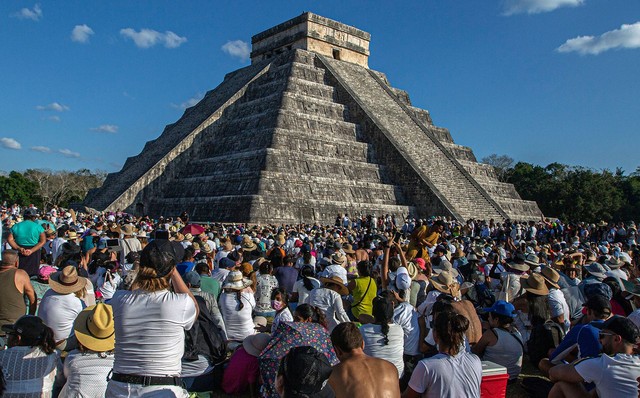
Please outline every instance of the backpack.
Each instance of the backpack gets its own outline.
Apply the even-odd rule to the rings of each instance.
[[[226,359],[227,347],[226,341],[224,340],[220,331],[215,324],[212,316],[206,305],[204,298],[196,295],[195,298],[199,308],[199,315],[192,328],[185,332],[185,349],[183,359],[187,361],[194,361],[198,359],[198,355],[202,355],[206,357],[211,364],[217,364],[222,362]]]
[[[561,342],[565,335],[563,326],[551,320],[547,320],[546,322],[538,324],[532,330],[527,345],[529,358],[532,364],[537,368],[541,359],[548,357],[549,351],[551,349],[555,349]]]

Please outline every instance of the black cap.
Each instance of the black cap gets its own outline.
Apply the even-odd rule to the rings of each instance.
[[[168,275],[173,269],[178,262],[181,262],[184,255],[184,247],[178,242],[171,241],[164,239],[156,239],[151,242],[143,249],[140,260],[140,264],[141,266],[155,269],[158,277],[162,277]],[[150,258],[155,257],[153,253],[167,253],[172,257],[173,261],[167,262],[163,264],[157,264],[150,261]]]
[[[47,327],[44,323],[41,318],[33,315],[24,315],[17,320],[14,324],[7,324],[2,326],[2,331],[11,334],[17,334],[28,339],[37,339],[42,336]]]
[[[279,373],[284,375],[285,381],[285,390],[288,390],[295,395],[302,395],[312,397],[322,392],[325,388],[329,388],[327,381],[332,372],[332,368],[326,356],[310,346],[294,347],[289,352],[281,361]]]
[[[640,332],[635,324],[630,320],[624,317],[619,316],[615,316],[601,324],[594,324],[595,327],[602,330],[609,330],[616,334],[620,336],[627,342],[635,345],[640,337]]]
[[[600,295],[593,295],[582,305],[594,311],[603,312],[608,309],[611,313],[611,304],[609,299],[604,296]]]

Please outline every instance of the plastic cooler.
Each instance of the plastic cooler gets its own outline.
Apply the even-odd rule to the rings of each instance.
[[[482,361],[481,398],[504,398],[506,395],[506,390],[508,378],[507,370],[505,367],[489,361]]]

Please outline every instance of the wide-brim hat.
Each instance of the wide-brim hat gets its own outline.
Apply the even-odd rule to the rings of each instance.
[[[586,264],[583,268],[591,275],[595,277],[600,280],[604,280],[607,276],[606,271],[603,266],[596,262],[592,262],[594,263]]]
[[[455,279],[456,278],[460,275],[457,269],[453,268],[452,264],[447,260],[442,260],[438,266],[434,266],[432,269],[432,273],[435,274],[439,274],[443,272],[447,272],[451,274]]]
[[[549,284],[557,289],[560,288],[558,281],[560,280],[560,276],[558,272],[550,267],[545,267],[541,270],[541,274],[543,277]]]
[[[344,245],[342,250],[347,254],[355,254],[355,252],[352,245],[347,243],[347,244]]]
[[[549,291],[548,287],[546,285],[545,279],[540,273],[534,273],[527,277],[521,277],[520,280],[521,286],[527,291],[537,295],[548,295]]]
[[[619,259],[614,257],[611,257],[605,261],[605,264],[611,269],[617,269],[622,267],[625,263]]]
[[[243,347],[246,352],[250,355],[255,357],[259,357],[260,353],[264,350],[269,343],[271,339],[271,335],[266,333],[259,333],[247,336],[243,341]]]
[[[191,233],[187,233],[185,234],[184,235],[184,240],[191,241],[193,240],[193,235]]]
[[[67,239],[71,240],[75,240],[78,237],[76,231],[70,230],[68,231],[67,232]]]
[[[122,228],[122,233],[125,235],[134,235],[136,232],[136,228],[131,224],[125,224]]]
[[[49,284],[52,290],[61,294],[67,294],[74,293],[85,288],[88,281],[88,279],[79,276],[76,267],[72,266],[66,266],[60,271],[50,274],[49,279]]]
[[[211,247],[208,243],[204,242],[202,242],[201,245],[200,250],[205,253],[208,254],[213,252],[212,248]]]
[[[115,330],[113,312],[112,308],[109,304],[98,303],[98,304],[88,307],[79,313],[74,322],[74,329],[76,338],[82,345],[90,350],[97,352],[104,352],[113,350],[115,345]]]
[[[247,287],[252,285],[252,281],[248,279],[243,277],[242,271],[231,271],[226,278],[222,287],[224,289],[238,290],[242,290]]]
[[[450,294],[456,296],[459,289],[459,285],[452,274],[449,272],[443,271],[429,278],[429,280],[434,288],[440,292]]]
[[[528,254],[525,258],[524,262],[528,265],[533,268],[538,267],[540,264],[540,260],[538,256],[534,254]]]
[[[523,261],[516,259],[517,260],[512,260],[507,262],[507,265],[511,268],[520,271],[525,272],[530,270],[530,265],[526,263]]]
[[[257,245],[253,241],[248,235],[244,235],[241,243],[241,247],[244,252],[249,252],[254,251],[257,249]]]
[[[343,266],[346,264],[347,260],[346,256],[343,254],[339,252],[336,252],[331,255],[331,260],[332,264],[342,265]]]
[[[233,245],[230,239],[226,239],[222,244],[222,247],[223,251],[232,251],[233,249]]]
[[[413,262],[408,262],[407,265],[407,271],[409,276],[412,280],[416,278],[417,277],[419,273],[418,266]]]
[[[349,290],[348,289],[344,284],[341,278],[337,275],[334,275],[328,278],[324,277],[320,277],[320,281],[324,284],[329,284],[337,286],[339,289],[338,293],[342,296],[349,294]]]

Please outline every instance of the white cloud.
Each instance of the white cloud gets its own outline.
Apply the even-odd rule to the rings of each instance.
[[[4,138],[0,138],[0,145],[5,148],[10,149],[18,150],[21,149],[21,145],[19,142],[12,138],[2,137]]]
[[[33,151],[44,153],[50,153],[52,152],[51,148],[44,146],[34,146],[30,148]]]
[[[58,152],[66,157],[73,158],[80,158],[80,153],[71,151],[72,150],[66,149],[59,149]]]
[[[142,48],[147,48],[155,46],[157,44],[162,44],[167,48],[176,48],[187,41],[187,38],[179,36],[173,32],[167,31],[164,33],[149,29],[142,29],[138,32],[131,28],[120,29],[120,34],[126,38],[132,39],[137,47]]]
[[[525,13],[530,14],[534,14],[553,11],[558,8],[565,7],[575,7],[584,4],[584,0],[504,0],[504,15],[509,16],[509,15]]]
[[[193,97],[179,104],[172,103],[171,105],[173,108],[180,109],[185,109],[193,106],[197,104],[204,96],[203,94],[199,93]]]
[[[241,40],[236,40],[232,41],[229,41],[221,47],[222,50],[233,57],[240,59],[242,61],[248,61],[250,54],[250,48],[248,43]]]
[[[606,32],[600,36],[596,37],[592,36],[581,36],[567,40],[567,41],[555,50],[562,53],[573,52],[577,52],[583,55],[589,54],[596,55],[607,50],[623,48],[631,49],[636,48],[640,48],[640,21],[633,24],[624,24],[618,29]]]
[[[32,10],[26,7],[15,13],[12,16],[19,19],[29,19],[35,21],[39,21],[43,15],[42,10],[39,4],[35,4]]]
[[[46,118],[49,120],[55,122],[60,122],[61,120],[61,118],[60,117],[56,115],[53,115]]]
[[[68,106],[61,104],[57,102],[53,102],[53,103],[46,105],[40,105],[36,106],[37,111],[38,110],[45,111],[52,111],[61,112],[68,111],[70,108]]]
[[[71,35],[71,40],[75,42],[82,43],[88,43],[91,35],[95,33],[90,27],[85,24],[81,25],[76,25],[73,29]]]
[[[118,129],[118,125],[114,125],[104,124],[106,125],[101,125],[97,127],[92,128],[89,130],[93,131],[105,133],[117,133]]]

